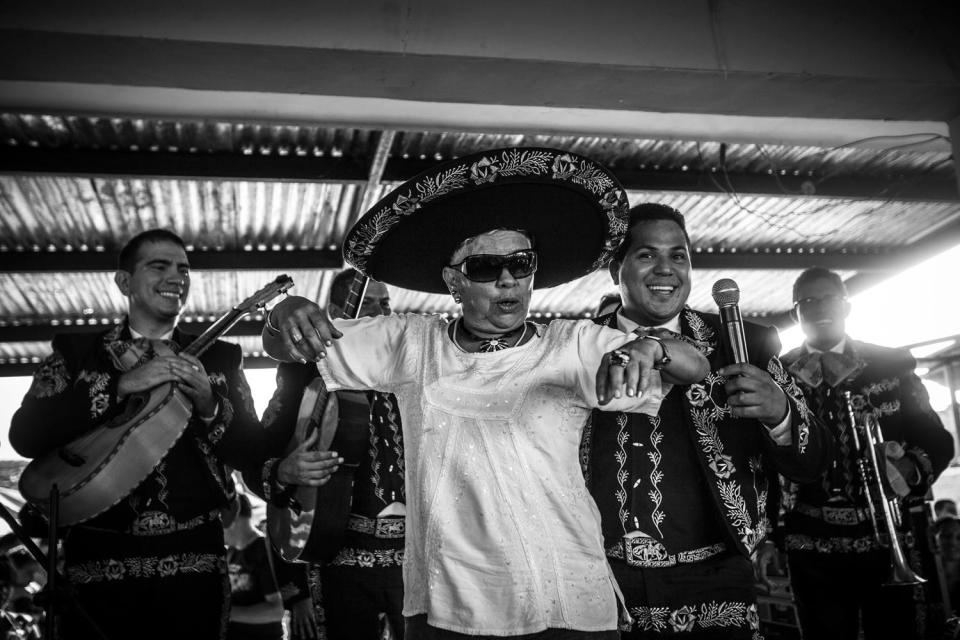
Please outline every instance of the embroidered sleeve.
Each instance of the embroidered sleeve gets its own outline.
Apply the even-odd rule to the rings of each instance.
[[[42,399],[56,396],[66,390],[69,381],[64,357],[60,352],[56,351],[45,359],[34,373],[32,384],[27,393],[28,397]]]
[[[24,457],[38,457],[66,444],[118,415],[120,408],[117,402],[117,372],[100,352],[90,350],[97,343],[89,337],[57,336],[54,341],[52,354],[43,361],[35,372],[31,386],[11,422],[9,436],[12,446]],[[75,351],[79,351],[79,355],[70,355]]]
[[[762,447],[771,471],[781,474],[793,481],[803,483],[815,481],[826,469],[832,456],[833,439],[827,427],[814,416],[800,388],[792,376],[786,371],[777,355],[780,347],[775,331],[769,329],[768,338],[761,344],[766,348],[758,349],[756,364],[763,363],[767,372],[784,393],[788,401],[792,433],[790,446],[777,446],[767,435],[763,436]]]
[[[810,432],[810,423],[813,417],[805,399],[795,380],[786,372],[778,358],[774,356],[770,360],[767,368],[770,375],[787,396],[789,413],[795,412],[797,417],[794,438],[797,450],[801,455],[805,453],[809,444]]]

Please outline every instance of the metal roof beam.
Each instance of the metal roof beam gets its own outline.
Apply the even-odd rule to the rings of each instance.
[[[802,269],[815,265],[838,270],[889,273],[899,261],[903,250],[855,251],[819,251],[806,248],[802,251],[778,247],[764,248],[742,249],[735,252],[695,250],[692,256],[693,267],[700,269],[746,269],[787,270]],[[192,251],[188,254],[193,270],[271,270],[340,268],[344,265],[339,249],[285,250],[267,250]],[[0,272],[113,272],[116,268],[117,252],[65,251],[0,251]]]
[[[633,190],[649,190],[766,195],[794,198],[802,198],[810,196],[879,200],[916,201],[959,201],[960,197],[956,180],[934,175],[921,173],[885,177],[869,175],[837,175],[828,177],[797,175],[780,175],[769,172],[751,173],[722,173],[711,170],[643,170],[614,168],[614,172],[626,188]]]
[[[210,153],[157,152],[146,151],[65,149],[37,149],[0,147],[0,173],[21,174],[104,176],[142,176],[180,178],[213,179],[355,182],[367,182],[368,172],[364,162],[347,156],[285,155]]]
[[[957,181],[947,177],[926,173],[885,176],[846,174],[827,177],[816,175],[781,175],[766,171],[754,173],[732,172],[723,173],[712,169],[704,170],[693,168],[687,170],[646,166],[642,167],[626,167],[614,165],[610,167],[627,190],[668,191],[768,195],[793,198],[811,196],[910,201],[960,201]],[[395,158],[388,161],[383,178],[389,181],[403,181],[438,164],[434,159]],[[698,158],[689,158],[690,167],[694,167],[700,162]],[[673,159],[674,165],[684,165],[684,158]]]
[[[189,251],[188,256],[193,270],[270,270],[343,268],[343,259],[339,249],[293,249],[289,250],[259,250]],[[42,251],[6,251],[0,253],[0,272],[111,272],[116,270],[119,252],[73,251],[69,252],[59,251],[52,252]]]
[[[104,176],[135,176],[192,179],[233,179],[242,180],[352,182],[377,185],[380,181],[404,181],[436,165],[437,160],[388,156],[384,142],[392,141],[393,131],[382,131],[375,158],[367,159],[343,156],[237,154],[129,151],[123,150],[41,149],[0,147],[0,174],[21,174]],[[643,168],[612,167],[626,189],[634,190],[753,194],[796,198],[812,195],[830,197],[911,201],[960,201],[956,180],[937,175],[920,173],[885,177],[860,175],[818,176],[775,175],[768,172],[722,174],[714,171]]]

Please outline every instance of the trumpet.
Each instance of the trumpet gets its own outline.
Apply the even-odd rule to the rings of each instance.
[[[862,426],[857,423],[849,391],[844,391],[843,394],[853,442],[857,453],[857,466],[871,521],[875,540],[881,546],[887,547],[890,553],[891,567],[890,575],[883,586],[913,585],[925,583],[926,580],[913,571],[906,562],[903,550],[897,537],[897,531],[901,524],[900,502],[898,497],[887,497],[877,453],[877,448],[884,443],[878,419],[871,413],[864,413]]]

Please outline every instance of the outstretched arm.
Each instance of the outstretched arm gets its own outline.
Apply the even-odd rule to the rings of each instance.
[[[273,358],[285,362],[297,362],[318,361],[326,356],[326,349],[332,345],[332,340],[340,338],[342,334],[334,327],[326,310],[308,299],[297,296],[289,296],[276,305],[269,313],[262,334],[264,350]]]
[[[709,371],[709,364],[705,356],[693,346],[683,341],[670,338],[655,339],[649,336],[644,336],[623,345],[619,348],[604,355],[597,372],[596,389],[599,402],[603,405],[623,395],[632,396],[645,393],[649,384],[652,371],[659,370],[663,382],[675,384],[689,384],[704,378]],[[626,354],[628,359],[625,365],[615,364],[623,360],[618,354]],[[665,355],[670,359],[664,363]]]

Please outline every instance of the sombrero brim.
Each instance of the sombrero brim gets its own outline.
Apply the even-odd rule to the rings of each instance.
[[[414,290],[438,293],[447,293],[441,274],[456,247],[465,239],[497,228],[522,229],[532,234],[540,261],[534,283],[537,288],[555,286],[584,275],[599,267],[623,238],[628,203],[623,188],[607,169],[582,156],[554,149],[521,148],[490,151],[446,162],[404,183],[376,204],[349,230],[344,245],[344,259],[362,272],[379,281]]]

